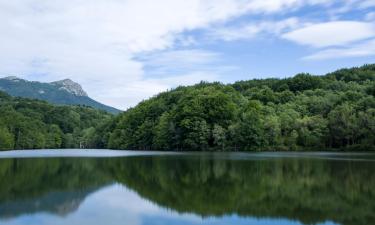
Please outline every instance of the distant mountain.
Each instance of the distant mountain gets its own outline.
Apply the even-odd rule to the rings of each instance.
[[[111,113],[116,114],[120,112],[118,109],[105,105],[94,100],[90,98],[86,92],[82,89],[81,85],[69,79],[67,79],[50,83],[45,83],[25,80],[14,76],[11,76],[0,79],[0,90],[4,91],[13,96],[23,97],[30,98],[39,99],[47,101],[51,103],[65,105],[83,105],[92,107],[98,109],[104,110]]]

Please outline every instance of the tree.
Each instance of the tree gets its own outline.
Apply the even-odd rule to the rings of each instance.
[[[9,132],[7,128],[1,127],[0,128],[0,150],[9,150],[14,148],[14,136]]]
[[[357,120],[356,113],[354,109],[351,105],[347,104],[343,104],[338,106],[328,114],[328,122],[332,140],[331,141],[331,145],[336,146],[346,146],[355,143],[356,139],[357,129]]]
[[[178,144],[176,144],[176,134],[175,125],[173,121],[172,120],[170,113],[166,112],[162,114],[163,115],[159,118],[159,122],[155,128],[155,137],[153,140],[153,145],[156,149],[167,150],[171,150],[177,148],[178,150]]]
[[[288,85],[290,90],[294,92],[308,90],[320,88],[323,86],[323,82],[321,78],[316,76],[313,76],[309,74],[307,74],[301,73],[303,74],[298,74],[292,78],[288,80]]]
[[[311,117],[306,116],[302,118],[297,120],[297,129],[298,137],[297,141],[298,145],[305,147],[313,148],[319,150],[320,150],[325,147],[328,131],[327,123],[325,119],[319,116],[315,116]]]
[[[181,126],[184,130],[184,135],[183,146],[185,149],[192,150],[207,150],[208,148],[208,142],[210,134],[210,131],[206,121],[201,119],[183,119],[185,120],[181,121]]]
[[[235,146],[241,146],[240,149],[243,150],[251,150],[249,151],[257,150],[264,145],[265,141],[264,135],[263,120],[261,113],[261,104],[257,101],[250,101],[247,105],[244,110],[245,110],[241,115],[238,122],[234,124],[231,128],[232,137],[235,143]]]
[[[215,145],[220,147],[223,151],[225,150],[226,140],[226,130],[224,128],[219,125],[217,125],[215,124],[212,131],[212,135],[214,140],[214,143]]]
[[[46,142],[45,147],[48,148],[54,149],[61,148],[62,146],[63,133],[59,127],[59,126],[53,124],[49,126],[48,129],[46,136]]]

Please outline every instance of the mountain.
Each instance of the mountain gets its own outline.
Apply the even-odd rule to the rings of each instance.
[[[120,112],[118,109],[105,105],[94,100],[90,98],[86,92],[82,89],[81,85],[69,79],[67,79],[50,83],[45,83],[25,80],[14,76],[11,76],[0,79],[0,90],[6,92],[12,96],[23,97],[38,99],[47,101],[51,103],[63,105],[83,105],[106,111],[111,113],[116,114]]]

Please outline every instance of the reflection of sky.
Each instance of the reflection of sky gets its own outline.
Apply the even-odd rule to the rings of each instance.
[[[137,194],[121,185],[112,185],[98,191],[87,197],[85,201],[81,204],[78,210],[64,217],[54,215],[45,213],[39,213],[31,215],[25,215],[12,219],[0,221],[0,224],[9,225],[44,225],[48,224],[59,225],[114,225],[122,224],[131,225],[165,225],[172,224],[176,225],[211,224],[217,225],[232,224],[240,225],[243,224],[269,225],[297,225],[302,224],[297,221],[292,221],[284,219],[268,219],[270,218],[261,219],[248,217],[244,218],[229,215],[221,218],[204,218],[191,214],[180,214],[168,209],[160,208],[155,204],[138,196]],[[327,222],[323,225],[332,225],[335,223]]]

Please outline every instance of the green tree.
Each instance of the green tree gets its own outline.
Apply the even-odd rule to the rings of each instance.
[[[0,127],[0,150],[9,150],[14,148],[14,138],[12,134],[8,131],[9,130],[3,127]]]
[[[220,148],[224,151],[225,150],[226,142],[227,142],[226,137],[226,130],[222,127],[219,125],[217,125],[215,124],[212,131],[212,135],[214,140],[214,144]]]
[[[48,129],[46,136],[46,140],[45,147],[48,148],[56,149],[62,147],[63,133],[59,127],[59,126],[53,124],[49,126]]]
[[[324,150],[324,146],[326,146],[328,130],[327,123],[327,121],[323,118],[319,116],[307,117],[308,116],[305,117],[297,120],[297,125],[298,139],[297,141],[298,145],[305,147],[313,148],[319,150]]]
[[[333,110],[329,113],[328,117],[329,127],[332,139],[330,143],[334,146],[346,146],[355,143],[356,139],[357,131],[357,120],[356,113],[354,109],[351,105],[347,104],[343,104],[338,106]]]

